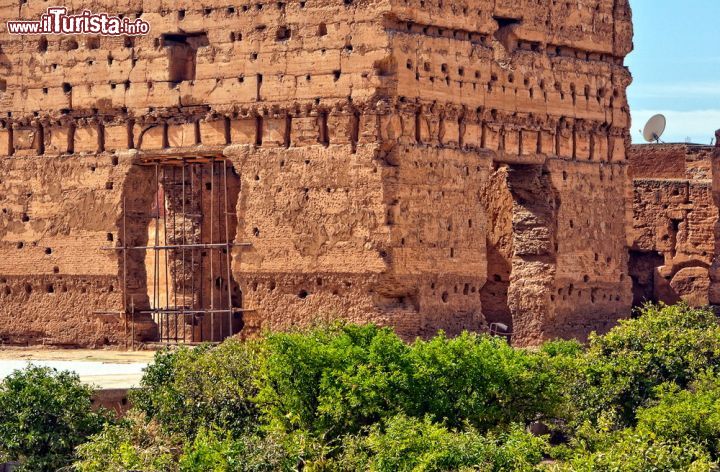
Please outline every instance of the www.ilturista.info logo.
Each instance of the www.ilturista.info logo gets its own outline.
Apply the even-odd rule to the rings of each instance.
[[[133,20],[116,16],[112,16],[106,13],[99,13],[95,14],[87,10],[75,15],[68,15],[66,7],[49,7],[45,14],[41,15],[40,20],[30,21],[21,20],[7,21],[7,29],[10,34],[25,35],[54,34],[64,35],[77,34],[89,34],[111,36],[130,35],[128,36],[147,35],[150,31],[150,24],[139,18]]]

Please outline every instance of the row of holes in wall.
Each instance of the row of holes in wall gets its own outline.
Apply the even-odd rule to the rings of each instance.
[[[69,287],[67,283],[57,282],[59,283],[48,283],[40,284],[41,293],[55,294],[56,293],[69,293]],[[89,289],[99,290],[105,293],[114,293],[115,289],[114,285],[111,284],[105,287],[100,287],[96,284],[92,284],[84,281],[80,283],[78,291],[83,294],[88,292]],[[36,291],[38,283],[34,283],[26,282],[22,284],[21,293],[29,295]],[[5,285],[0,293],[8,296],[13,294],[13,290],[8,281],[4,278],[0,280],[0,284]]]
[[[162,44],[170,49],[169,81],[170,85],[195,80],[195,70],[197,48],[207,45],[207,35],[203,33],[164,34]],[[439,67],[443,75],[430,75],[424,76],[432,83],[441,78],[449,87],[452,82],[458,83],[461,88],[468,83],[476,90],[478,85],[482,85],[485,90],[490,91],[500,82],[498,72],[493,72],[484,83],[481,71],[474,71],[475,82],[464,80],[466,73],[465,67],[461,66],[457,67],[457,77],[451,77],[449,66],[444,63]],[[533,74],[526,74],[523,78],[523,85],[533,99],[536,86],[544,93],[551,88],[560,93],[563,100],[565,94],[571,95],[574,103],[579,95],[576,84],[570,83],[565,90],[562,82],[557,81],[549,86],[543,78],[536,84],[531,84]],[[421,70],[428,75],[433,73],[433,66],[429,61],[416,66],[410,58],[406,65],[408,69],[415,71],[416,80],[421,80]],[[567,48],[555,47],[562,56],[579,57],[583,56],[587,59],[591,53]],[[507,74],[502,86],[504,92],[507,84],[515,84],[515,74],[511,72],[499,72]],[[599,87],[594,95],[599,104],[607,95],[607,88]],[[588,101],[591,97],[591,85],[584,85],[581,94]],[[69,93],[72,89],[71,83],[63,83],[63,93]],[[332,73],[336,82],[340,78],[342,71],[338,69]],[[126,91],[130,88],[132,81],[126,80],[121,82]],[[250,62],[258,59],[258,53],[254,52],[249,55]],[[612,96],[616,99],[621,96],[620,91],[615,89]],[[112,65],[114,58],[110,53],[107,58],[108,65]],[[148,89],[153,88],[153,82],[149,81],[145,83]],[[218,85],[228,78],[215,78]],[[67,40],[76,48],[78,43],[73,40]],[[120,82],[111,82],[111,88],[115,88]],[[352,45],[346,45],[345,50],[352,51]],[[94,65],[94,59],[88,59],[88,65]],[[307,74],[304,78],[309,81],[313,75]],[[244,82],[244,76],[239,76],[237,81]],[[85,84],[88,90],[92,90],[92,84]],[[56,71],[58,64],[52,64],[52,69]],[[282,80],[285,75],[279,74],[277,79]],[[88,40],[94,49],[97,44]],[[263,75],[257,75],[259,83]],[[47,86],[42,92],[48,93]],[[127,47],[133,47],[130,41]],[[235,39],[236,33],[231,33]],[[604,55],[599,60],[606,59]],[[284,35],[287,30],[282,30]]]

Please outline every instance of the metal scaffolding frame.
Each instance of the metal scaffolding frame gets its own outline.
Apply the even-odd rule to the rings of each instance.
[[[135,348],[135,315],[150,315],[157,324],[160,342],[170,344],[195,344],[205,342],[218,342],[233,334],[235,314],[252,311],[233,306],[232,288],[231,253],[233,247],[248,247],[251,243],[235,243],[230,240],[230,216],[228,182],[228,160],[214,156],[184,156],[172,159],[161,156],[156,159],[145,159],[137,165],[154,166],[155,189],[153,211],[148,219],[154,222],[154,239],[153,244],[130,246],[127,239],[127,201],[123,196],[123,215],[122,246],[100,248],[109,251],[121,251],[122,258],[123,311],[97,313],[108,315],[122,315],[127,349],[128,327],[132,349]],[[149,309],[136,309],[134,299],[128,303],[128,255],[129,251],[152,251],[153,263],[152,285],[153,290]],[[178,171],[181,171],[181,212],[172,211],[172,232],[168,234],[168,184],[177,185]],[[188,237],[188,218],[198,219],[200,242],[192,241]],[[161,262],[164,262],[164,299],[161,288]],[[202,201],[205,185],[209,193],[209,202]],[[188,201],[191,209],[199,208],[199,213],[187,213]],[[188,316],[192,320],[189,336],[187,332]],[[205,321],[208,317],[209,333],[205,333]],[[204,295],[205,287],[209,292],[209,304]],[[208,257],[207,274],[205,270],[204,256]],[[178,235],[177,218],[182,219]],[[205,215],[204,206],[209,206],[209,215]],[[178,303],[178,284],[182,302]],[[205,242],[206,228],[210,238]],[[219,300],[215,296],[216,291],[220,292]],[[226,287],[222,286],[224,274]],[[163,236],[160,241],[161,223]],[[224,225],[224,235],[220,229]]]

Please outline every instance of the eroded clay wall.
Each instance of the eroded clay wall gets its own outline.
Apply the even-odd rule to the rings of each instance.
[[[646,301],[662,301],[668,303],[674,303],[683,300],[697,307],[714,303],[710,288],[711,282],[710,269],[715,257],[715,233],[718,220],[718,208],[713,200],[712,187],[712,148],[705,146],[679,145],[639,145],[632,147],[630,155],[630,170],[633,180],[633,223],[630,232],[632,243],[630,250],[630,272],[633,279],[635,304],[639,305]]]
[[[526,1],[417,2],[316,0],[272,3],[112,2],[87,0],[73,7],[120,13],[149,21],[153,32],[147,37],[18,37],[0,30],[0,108],[0,159],[23,181],[33,176],[31,162],[76,166],[92,158],[121,171],[98,183],[80,181],[84,169],[68,170],[69,182],[39,186],[33,198],[47,207],[50,218],[63,218],[69,204],[101,228],[86,241],[81,237],[85,219],[66,226],[71,244],[52,253],[60,268],[82,259],[75,271],[98,288],[88,291],[89,305],[121,309],[129,296],[141,307],[149,307],[145,253],[133,253],[127,297],[117,296],[122,260],[117,252],[101,252],[101,244],[121,245],[117,232],[128,229],[128,245],[146,245],[155,185],[145,162],[202,155],[229,158],[240,179],[235,242],[252,244],[232,251],[232,273],[243,294],[244,322],[248,334],[338,317],[393,325],[406,337],[487,327],[483,304],[489,274],[505,292],[517,344],[532,344],[554,336],[582,336],[629,313],[629,282],[622,278],[625,242],[623,184],[629,121],[625,90],[631,78],[622,61],[631,47],[630,11],[626,1],[597,0],[580,4]],[[0,224],[0,259],[14,255],[12,244],[21,233],[30,245],[45,243],[42,234],[26,233],[22,214],[15,210]],[[36,294],[39,310],[30,315],[22,295],[8,294],[8,317],[53,319],[56,293]],[[33,1],[0,3],[2,17],[36,19],[47,5]],[[84,204],[74,198],[103,185],[109,209]],[[502,253],[507,271],[489,273],[490,253]],[[16,275],[32,279],[47,270],[27,263]],[[490,182],[507,200],[489,201]],[[115,343],[123,328],[116,321],[107,340]],[[47,190],[74,182],[75,194]],[[26,211],[32,223],[44,213],[35,205]],[[90,344],[91,335],[75,338],[78,344]],[[4,182],[13,193],[24,187]],[[115,241],[99,241],[114,231]],[[108,282],[115,291],[104,296]]]
[[[123,199],[127,204],[127,245],[147,246],[155,182],[152,170],[140,167],[139,155],[125,152],[136,149],[143,153],[200,146],[219,152],[227,145],[242,144],[271,148],[331,143],[335,103],[361,105],[386,88],[387,37],[378,19],[385,7],[383,3],[353,2],[228,3],[88,1],[68,6],[72,12],[84,9],[142,18],[151,24],[152,34],[138,37],[50,36],[10,36],[0,25],[0,158],[5,169],[1,197],[6,211],[0,216],[2,297],[2,337],[9,342],[41,342],[92,345],[123,342],[125,326],[119,317],[94,315],[96,311],[119,311],[131,302],[138,311],[150,308],[146,251],[129,252],[127,296],[123,300],[122,252],[101,250],[101,246],[122,246]],[[0,18],[37,20],[48,5],[32,2],[0,2]],[[194,46],[194,68],[179,67],[173,41],[184,34]],[[350,251],[328,254],[326,271],[343,272]],[[296,188],[299,168],[283,175],[279,169],[267,181],[286,178]],[[334,206],[363,208],[339,190]],[[302,246],[313,246],[314,234],[288,234]],[[319,173],[313,178],[322,190],[333,187],[329,175]],[[294,263],[306,273],[313,272],[311,260],[299,258]],[[259,214],[270,214],[270,206],[261,199],[253,202]],[[317,224],[301,223],[326,231],[316,209]],[[277,255],[271,249],[262,257],[269,260]],[[346,127],[348,150],[350,146],[352,130]],[[277,280],[282,284],[286,270],[279,270]],[[195,69],[193,76],[183,76],[183,70]],[[370,249],[360,246],[360,260]],[[310,308],[298,312],[297,317],[312,312]],[[327,248],[321,245],[315,251],[317,256]],[[152,324],[143,328],[152,337]],[[250,227],[265,226],[261,220]]]
[[[0,341],[11,344],[40,343],[46,344],[99,346],[123,342],[124,326],[118,316],[108,313],[122,309],[122,281],[120,277],[117,252],[100,249],[122,243],[122,194],[137,192],[138,188],[128,189],[124,185],[131,167],[128,160],[107,156],[45,156],[0,158],[0,207]]]
[[[492,184],[500,194],[510,191],[512,206],[498,200],[499,195],[485,196],[484,209],[498,226],[510,216],[513,226],[488,230],[494,272],[485,292],[494,317],[501,317],[505,290],[516,344],[531,344],[557,336],[586,336],[591,330],[607,330],[616,320],[629,315],[631,300],[625,243],[627,209],[625,202],[629,113],[625,91],[632,78],[622,62],[633,46],[629,4],[604,0],[580,4],[551,2],[421,2],[393,2],[393,16],[385,21],[392,36],[401,122],[417,123],[401,135],[422,145],[474,149],[497,166],[506,166],[505,182]]]

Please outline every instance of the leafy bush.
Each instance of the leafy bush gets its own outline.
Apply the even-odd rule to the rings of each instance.
[[[156,355],[154,363],[147,368],[141,382],[141,388],[131,393],[131,401],[136,409],[143,412],[148,419],[155,419],[168,434],[180,434],[192,439],[201,427],[213,427],[239,432],[254,428],[257,423],[257,409],[252,399],[256,393],[254,381],[257,368],[257,349],[255,343],[243,343],[236,340],[229,340],[217,347],[203,346],[194,349],[182,348],[175,351],[161,351]]]
[[[88,442],[81,445],[77,448],[77,462],[73,465],[78,472],[118,472],[132,470],[141,470],[145,472],[164,472],[176,469],[174,464],[179,446],[179,442],[163,435],[155,421],[146,422],[144,415],[132,410],[125,419],[115,424],[109,424],[99,433],[89,438]]]
[[[523,423],[555,414],[561,396],[559,379],[552,370],[544,357],[527,351],[510,347],[504,339],[465,333],[455,339],[449,339],[442,334],[428,341],[416,341],[410,353],[411,374],[410,407],[405,410],[417,418],[429,415],[435,422],[446,422],[454,428],[468,422],[482,431],[513,423]]]
[[[615,415],[620,426],[634,425],[636,410],[652,399],[657,387],[665,383],[672,383],[683,389],[707,370],[715,371],[720,365],[720,326],[715,315],[710,310],[692,309],[684,305],[670,306],[649,306],[644,309],[640,318],[623,322],[605,336],[592,336],[587,351],[568,380],[572,386],[569,393],[577,409],[580,420],[597,420],[600,415]]]
[[[666,440],[647,433],[630,428],[621,431],[592,433],[588,436],[581,433],[575,440],[575,448],[571,450],[569,460],[548,467],[549,471],[562,472],[672,472],[678,471],[707,472],[717,470],[717,466],[702,446],[686,440],[680,441]]]
[[[267,420],[276,427],[286,430],[303,429],[323,435],[335,436],[345,432],[355,432],[365,425],[369,425],[384,417],[395,414],[406,397],[408,391],[410,366],[407,359],[409,348],[392,331],[372,326],[345,326],[341,328],[316,329],[308,333],[282,333],[269,335],[266,340],[260,376],[260,389],[258,400]]]
[[[420,418],[429,415],[437,422],[447,421],[452,426],[458,426],[467,421],[479,428],[487,428],[514,422],[522,422],[552,413],[559,403],[560,395],[557,377],[548,367],[543,356],[512,348],[501,340],[468,333],[452,340],[441,335],[428,342],[418,341],[409,347],[390,330],[370,326],[344,326],[339,328],[315,330],[308,334],[294,333],[273,334],[267,337],[261,370],[259,404],[268,422],[284,431],[307,430],[328,438],[357,433],[363,428],[401,413]]]
[[[380,472],[413,471],[448,471],[461,469],[491,471],[531,471],[542,459],[546,445],[544,440],[528,435],[521,426],[512,427],[508,433],[483,436],[471,427],[463,431],[450,430],[428,418],[421,420],[400,415],[390,419],[383,429],[378,424],[372,427],[369,436],[354,443],[350,441],[343,455],[334,465],[333,470],[367,470]]]
[[[372,326],[336,326],[303,332],[270,334],[250,345],[230,340],[222,345],[160,353],[146,372],[140,391],[133,395],[135,410],[124,423],[108,426],[78,450],[80,472],[135,470],[152,471],[357,471],[445,471],[456,470],[509,471],[718,471],[720,444],[720,325],[711,311],[662,306],[645,308],[640,318],[622,323],[605,336],[592,336],[587,347],[573,341],[553,341],[534,351],[511,348],[501,339],[467,333],[451,340],[441,334],[430,340],[405,344],[391,330]],[[526,425],[540,419],[550,426],[554,447],[524,431]],[[545,453],[556,462],[543,461]]]
[[[34,471],[54,471],[72,463],[74,448],[102,429],[105,422],[109,421],[109,416],[103,411],[94,412],[91,407],[92,388],[82,384],[76,374],[37,366],[31,366],[21,371],[16,371],[0,382],[0,458],[22,462],[23,470]]]
[[[242,436],[236,439],[228,432],[217,431],[202,429],[191,443],[187,444],[175,470],[182,472],[259,472],[295,471],[301,460],[300,456],[289,452],[292,448],[287,442],[287,437],[272,435],[265,436],[251,435]]]
[[[692,390],[681,390],[676,386],[670,386],[661,390],[658,401],[652,406],[640,410],[637,415],[638,421],[637,430],[647,435],[654,435],[664,440],[679,442],[688,441],[701,446],[710,453],[714,461],[720,459],[720,379],[714,376],[703,378],[692,386]]]

